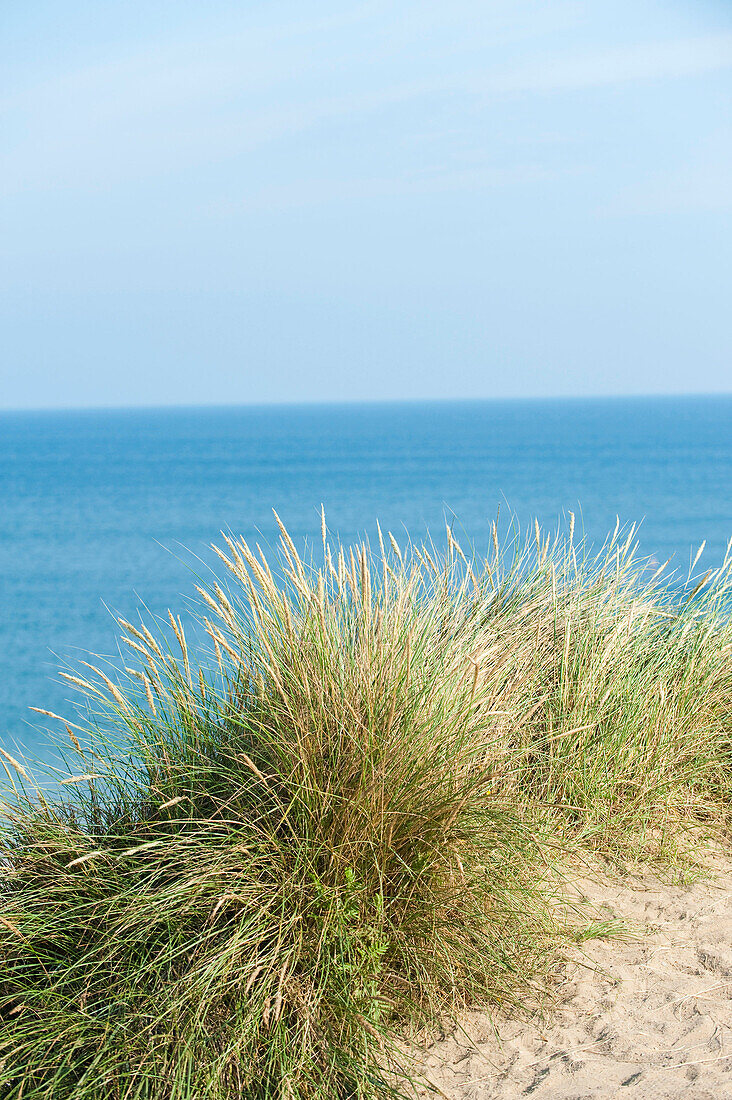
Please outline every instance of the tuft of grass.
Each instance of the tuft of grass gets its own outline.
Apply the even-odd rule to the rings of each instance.
[[[732,722],[730,556],[705,580],[666,581],[636,560],[632,534],[615,532],[596,556],[574,542],[574,520],[564,535],[495,540],[487,560],[466,555],[449,530],[444,551],[379,538],[379,552],[332,542],[323,519],[322,566],[303,561],[284,526],[275,567],[260,549],[228,537],[217,551],[232,583],[200,590],[209,647],[190,651],[181,620],[170,615],[170,631],[120,621],[130,662],[124,677],[93,664],[66,677],[88,700],[88,730],[69,727],[70,767],[53,796],[36,785],[22,763],[3,753],[8,782],[0,843],[0,1093],[9,1100],[234,1100],[368,1100],[405,1093],[397,1050],[405,1032],[457,1017],[466,1006],[528,1003],[559,942],[575,935],[563,925],[555,900],[556,874],[568,848],[589,847],[610,855],[667,856],[682,832],[727,820]]]

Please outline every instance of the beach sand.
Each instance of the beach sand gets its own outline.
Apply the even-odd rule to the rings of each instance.
[[[576,1100],[617,1097],[623,1100],[732,1100],[732,860],[719,853],[709,860],[709,877],[689,885],[670,885],[651,875],[627,875],[620,881],[600,871],[576,880],[573,888],[590,901],[600,919],[621,918],[628,930],[627,938],[590,939],[574,950],[561,969],[554,1003],[529,1021],[518,1022],[475,1013],[463,1020],[462,1028],[417,1055],[418,1066],[437,1090],[431,1094],[455,1100]]]

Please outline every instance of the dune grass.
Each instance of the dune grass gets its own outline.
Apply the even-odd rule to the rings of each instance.
[[[180,620],[170,617],[172,634],[121,621],[130,666],[123,676],[97,667],[67,677],[88,699],[88,728],[69,727],[69,771],[53,796],[43,791],[23,763],[4,753],[7,776],[0,859],[0,1095],[11,1100],[193,1100],[368,1100],[409,1090],[397,1064],[400,1036],[457,1016],[467,1005],[525,1005],[568,933],[555,899],[556,875],[568,850],[588,847],[616,858],[667,856],[693,828],[727,824],[732,724],[732,631],[729,615],[731,557],[706,578],[689,576],[682,592],[634,558],[633,532],[612,536],[597,556],[574,544],[574,527],[552,540],[539,531],[495,546],[486,561],[469,560],[449,531],[444,552],[380,539],[379,552],[331,544],[323,519],[322,568],[302,561],[284,527],[275,573],[260,549],[229,538],[218,552],[231,583],[201,592],[210,651],[190,653]]]

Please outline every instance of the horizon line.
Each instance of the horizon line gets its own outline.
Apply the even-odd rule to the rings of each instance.
[[[266,410],[305,408],[330,408],[417,405],[441,405],[568,401],[624,401],[658,399],[666,400],[732,397],[732,390],[712,390],[708,391],[597,394],[579,394],[505,395],[490,397],[343,398],[339,399],[243,402],[203,402],[78,405],[38,406],[14,406],[0,407],[0,415],[37,414],[191,411],[202,410],[219,411],[243,409]]]

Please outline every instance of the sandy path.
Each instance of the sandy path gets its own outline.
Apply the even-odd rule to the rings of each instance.
[[[427,1076],[449,1100],[513,1100],[525,1096],[537,1100],[576,1100],[617,1097],[623,1100],[732,1100],[732,861],[718,857],[711,863],[713,878],[687,886],[668,886],[652,878],[626,878],[621,885],[602,876],[581,880],[578,886],[604,917],[617,916],[638,932],[634,940],[588,940],[566,965],[562,978],[560,1003],[550,1012],[528,1023],[496,1021],[500,1040],[487,1016],[475,1014],[465,1021],[465,1030],[434,1045],[419,1059]]]

